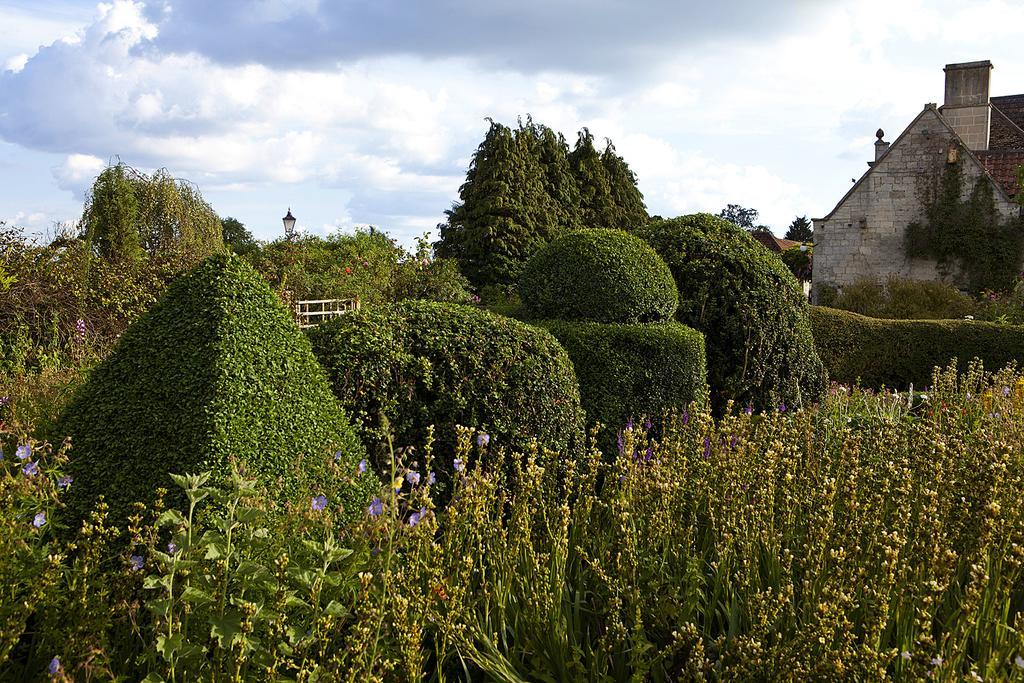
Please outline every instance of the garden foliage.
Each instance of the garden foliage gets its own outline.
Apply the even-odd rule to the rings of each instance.
[[[1012,362],[1024,366],[1024,326],[1004,325],[972,320],[887,320],[870,318],[855,313],[822,307],[811,307],[811,319],[815,344],[832,380],[844,383],[860,382],[864,386],[873,388],[886,387],[905,389],[912,384],[919,388],[928,386],[934,366],[945,366],[955,359],[963,369],[974,358],[981,359],[987,367],[1000,368]]]
[[[648,443],[640,427],[625,431],[623,453],[609,462],[592,450],[582,460],[546,456],[543,469],[532,452],[508,465],[470,444],[473,432],[461,430],[454,455],[459,463],[453,500],[443,512],[431,509],[430,478],[379,495],[354,525],[344,525],[335,508],[314,497],[275,515],[275,493],[235,475],[219,485],[200,476],[178,479],[189,503],[169,510],[156,503],[140,513],[130,535],[112,530],[101,507],[70,545],[55,536],[49,515],[67,494],[60,455],[28,442],[29,453],[0,461],[0,571],[5,599],[0,602],[0,679],[242,680],[680,680],[898,680],[1017,680],[1024,676],[1024,643],[1019,632],[1024,564],[1024,459],[1016,445],[1024,441],[1024,377],[1010,371],[988,378],[974,367],[965,375],[938,373],[927,396],[834,389],[814,409],[731,415],[717,421],[704,409],[675,417],[657,443]],[[190,502],[206,497],[217,501],[210,515],[195,515]],[[399,462],[406,481],[416,471]]]
[[[65,411],[57,427],[57,437],[72,436],[75,452],[68,469],[76,482],[71,497],[72,519],[84,518],[100,496],[105,496],[115,520],[124,520],[133,501],[151,502],[158,487],[170,487],[168,475],[210,470],[226,478],[232,459],[252,477],[274,487],[283,502],[313,487],[350,510],[363,507],[369,487],[355,489],[331,476],[334,459],[353,469],[364,452],[309,348],[309,343],[295,325],[286,309],[251,268],[237,257],[219,256],[209,259],[170,286],[160,301],[124,333],[111,355],[93,371]]]
[[[637,325],[558,321],[538,322],[556,337],[570,355],[580,387],[581,400],[589,425],[599,421],[604,427],[601,445],[606,446],[627,423],[639,425],[647,420],[659,427],[666,412],[683,411],[692,403],[704,405],[707,399],[706,364],[703,336],[695,330],[674,322]]]
[[[672,319],[677,307],[678,296],[672,274],[667,265],[649,245],[637,237],[618,230],[588,229],[563,235],[541,248],[526,264],[520,282],[519,293],[527,313],[536,318],[628,323],[651,322]]]
[[[976,312],[977,306],[975,301],[952,286],[942,282],[904,279],[893,276],[882,282],[872,279],[864,279],[843,287],[841,294],[831,290],[820,292],[819,301],[824,306],[851,311],[868,317],[912,320],[959,319]]]
[[[655,220],[639,233],[669,265],[679,291],[678,320],[702,332],[705,336],[712,404],[719,412],[730,402],[759,409],[812,404],[820,398],[826,386],[826,374],[814,347],[807,311],[809,307],[797,281],[780,261],[735,224],[708,214],[695,214],[667,220]]]
[[[387,439],[392,434],[395,447],[421,446],[428,427],[432,425],[440,452],[451,452],[457,425],[474,426],[488,435],[491,448],[524,448],[535,438],[540,447],[561,451],[582,443],[582,413],[577,382],[570,359],[555,339],[547,331],[473,307],[419,301],[368,309],[326,322],[308,331],[315,355],[326,370],[336,396],[356,421],[364,441],[384,471],[390,466]]]

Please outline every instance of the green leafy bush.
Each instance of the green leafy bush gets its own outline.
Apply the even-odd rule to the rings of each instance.
[[[123,519],[132,501],[152,501],[156,487],[170,487],[169,472],[179,474],[209,469],[226,477],[229,459],[237,461],[250,476],[274,485],[284,501],[313,486],[351,510],[362,507],[372,484],[370,475],[353,488],[338,479],[334,459],[344,472],[352,472],[364,452],[311,353],[309,344],[266,284],[238,257],[216,256],[172,284],[160,301],[124,333],[112,354],[96,368],[60,417],[57,436],[71,435],[76,453],[69,466],[75,481],[70,503],[76,519],[85,515],[100,495],[106,496],[115,519]]]
[[[822,307],[811,307],[811,316],[815,345],[833,380],[844,383],[852,383],[858,380],[865,386],[875,388],[883,386],[905,390],[911,383],[918,388],[930,385],[934,367],[944,367],[955,358],[963,369],[973,358],[980,358],[988,368],[1000,368],[1011,362],[1024,363],[1024,326],[1005,325],[969,320],[885,320],[866,317],[855,313]]]
[[[635,325],[556,321],[543,321],[538,324],[552,332],[569,354],[579,381],[581,400],[589,423],[600,422],[605,426],[603,442],[607,443],[629,421],[649,419],[658,424],[665,411],[685,409],[692,401],[703,403],[707,400],[706,365],[703,336],[699,332],[677,323]]]
[[[695,214],[666,220],[655,220],[639,232],[668,264],[679,290],[678,320],[705,334],[712,404],[718,412],[731,400],[758,409],[810,404],[819,399],[826,386],[826,373],[815,351],[807,313],[808,305],[798,283],[782,262],[735,224],[708,214]]]
[[[419,446],[428,426],[433,425],[438,446],[447,451],[455,441],[455,425],[474,427],[489,435],[491,447],[524,448],[534,437],[542,448],[565,450],[581,438],[582,422],[578,385],[569,357],[549,332],[473,307],[429,302],[405,302],[392,306],[369,309],[337,318],[308,331],[315,354],[326,370],[335,394],[358,423],[364,441],[385,469],[387,434],[392,433],[397,447]],[[451,465],[443,458],[442,472]]]
[[[651,248],[639,238],[618,230],[590,229],[571,233],[557,238],[537,251],[527,263],[521,276],[519,292],[527,313],[536,318],[630,323],[651,322],[670,319],[676,310],[678,296],[668,267]]]
[[[883,283],[873,279],[863,279],[846,287],[825,305],[877,318],[922,320],[927,319],[958,319],[975,312],[976,305],[973,299],[950,285],[935,281],[920,281],[891,277]]]

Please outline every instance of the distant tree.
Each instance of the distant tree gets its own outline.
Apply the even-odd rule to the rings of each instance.
[[[593,228],[618,228],[620,223],[619,212],[613,197],[607,171],[600,154],[593,145],[593,135],[585,127],[578,135],[576,146],[569,156],[569,163],[579,188],[582,219],[584,227]]]
[[[743,207],[736,204],[729,204],[719,213],[719,217],[729,221],[738,226],[746,230],[751,231],[755,230],[757,220],[759,213],[757,210]]]
[[[245,255],[250,253],[259,248],[259,245],[251,233],[242,222],[232,217],[228,217],[221,220],[223,242],[235,253],[241,255]]]
[[[638,187],[636,175],[629,167],[625,160],[617,153],[612,141],[608,140],[601,158],[609,183],[612,198],[617,210],[616,220],[618,229],[628,230],[645,225],[650,219],[643,200],[643,196]]]
[[[813,230],[811,222],[804,216],[796,216],[789,226],[785,235],[785,239],[803,242],[810,242],[813,238]]]
[[[87,196],[81,224],[84,237],[95,254],[109,260],[135,260],[145,255],[153,256],[173,253],[186,256],[186,260],[197,260],[223,249],[222,225],[219,218],[194,185],[186,181],[173,178],[163,168],[150,176],[119,162],[100,173]]]
[[[507,286],[516,283],[521,266],[537,246],[543,242],[551,224],[550,219],[540,217],[546,203],[543,181],[543,168],[527,153],[528,145],[517,141],[513,130],[492,120],[487,135],[474,154],[465,182],[460,189],[460,202],[447,212],[448,220],[440,226],[440,240],[434,245],[437,256],[457,259],[463,273],[474,286],[500,285]]]

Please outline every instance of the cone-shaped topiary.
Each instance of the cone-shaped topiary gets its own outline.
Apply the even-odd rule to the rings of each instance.
[[[619,230],[589,229],[563,235],[541,248],[526,264],[520,282],[519,292],[527,314],[533,318],[628,323],[654,322],[671,319],[675,312],[678,300],[677,290],[668,266],[649,245],[639,238]]]
[[[352,514],[362,509],[378,482],[372,473],[357,474],[357,465],[364,451],[303,336],[278,298],[248,264],[236,256],[214,256],[171,284],[159,302],[125,332],[111,355],[91,374],[60,418],[57,434],[72,436],[70,512],[74,520],[87,514],[101,494],[110,503],[112,519],[122,523],[133,501],[151,502],[159,486],[179,495],[168,475],[210,470],[220,477],[230,473],[229,458],[238,462],[247,475],[273,487],[282,502],[320,493]]]
[[[705,333],[712,406],[720,412],[730,399],[740,405],[761,409],[815,403],[824,392],[827,375],[814,346],[808,314],[808,303],[796,280],[781,261],[736,224],[708,214],[695,214],[667,220],[655,220],[639,232],[669,264],[679,290],[678,320]]]
[[[583,419],[578,386],[571,361],[556,339],[548,332],[513,319],[468,306],[412,300],[388,307],[369,309],[329,321],[308,331],[315,354],[327,371],[335,393],[359,425],[360,435],[382,469],[390,466],[386,436],[393,435],[395,448],[421,447],[428,427],[434,425],[436,465],[440,485],[451,470],[451,455],[456,439],[456,425],[476,428],[490,435],[490,448],[524,449],[535,439],[540,447],[563,453],[582,443]]]

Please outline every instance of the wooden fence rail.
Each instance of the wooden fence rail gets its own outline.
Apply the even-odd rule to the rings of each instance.
[[[298,325],[302,329],[313,327],[331,318],[343,315],[352,311],[360,310],[360,299],[335,299],[333,300],[309,300],[295,302],[294,311]]]

